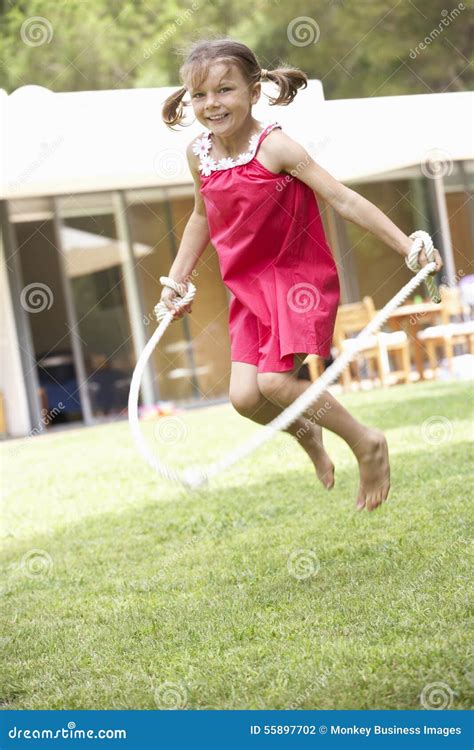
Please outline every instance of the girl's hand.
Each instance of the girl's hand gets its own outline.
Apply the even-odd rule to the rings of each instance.
[[[436,263],[436,267],[434,271],[429,275],[433,275],[441,270],[444,265],[442,259],[438,250],[434,248],[434,262]],[[422,268],[430,262],[427,258],[423,247],[418,256],[418,262]]]
[[[168,287],[163,287],[160,300],[162,302],[166,305],[167,308],[173,312],[173,318],[178,319],[183,317],[185,313],[192,311],[192,304],[189,304],[177,310],[173,304],[172,300],[179,297],[176,291]]]

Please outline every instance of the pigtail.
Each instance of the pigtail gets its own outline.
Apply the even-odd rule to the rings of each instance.
[[[186,87],[182,87],[171,94],[164,102],[161,113],[163,120],[168,127],[173,130],[173,125],[181,125],[184,119],[184,106],[187,106],[182,101],[187,91]]]
[[[271,97],[266,95],[271,106],[278,105],[287,105],[292,102],[300,88],[306,88],[308,79],[305,73],[299,69],[295,68],[289,68],[282,67],[275,70],[265,71],[265,78],[276,84],[279,89],[279,94],[275,97]]]

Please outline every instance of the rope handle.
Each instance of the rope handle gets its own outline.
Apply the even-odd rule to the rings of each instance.
[[[427,258],[430,263],[435,261],[433,241],[428,233],[422,230],[418,230],[409,235],[410,239],[414,240],[409,252],[405,259],[405,263],[412,272],[416,273],[422,268],[419,262],[419,254],[424,249]],[[440,303],[441,299],[440,294],[433,276],[430,275],[425,278],[425,284],[430,295],[434,303]]]
[[[196,286],[190,282],[178,282],[169,277],[163,276],[160,279],[160,283],[164,286],[172,289],[179,295],[171,300],[174,307],[178,310],[178,309],[187,305],[193,300],[196,293]],[[159,302],[154,308],[154,314],[159,323],[169,315],[171,320],[174,319],[173,312],[168,308],[164,302]]]

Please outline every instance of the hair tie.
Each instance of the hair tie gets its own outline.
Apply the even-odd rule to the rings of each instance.
[[[261,78],[265,78],[268,77],[268,70],[266,69],[261,69],[260,76]]]

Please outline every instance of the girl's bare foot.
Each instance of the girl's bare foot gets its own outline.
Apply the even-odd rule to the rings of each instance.
[[[390,486],[390,468],[387,442],[384,435],[378,430],[367,428],[367,438],[360,443],[355,453],[359,464],[360,476],[360,485],[356,503],[357,510],[361,510],[365,507],[369,511],[375,510],[387,497]]]
[[[334,485],[334,466],[323,445],[322,438],[322,428],[318,425],[311,423],[310,428],[307,433],[298,440],[301,445],[309,456],[315,467],[318,478],[326,489],[331,489]]]

